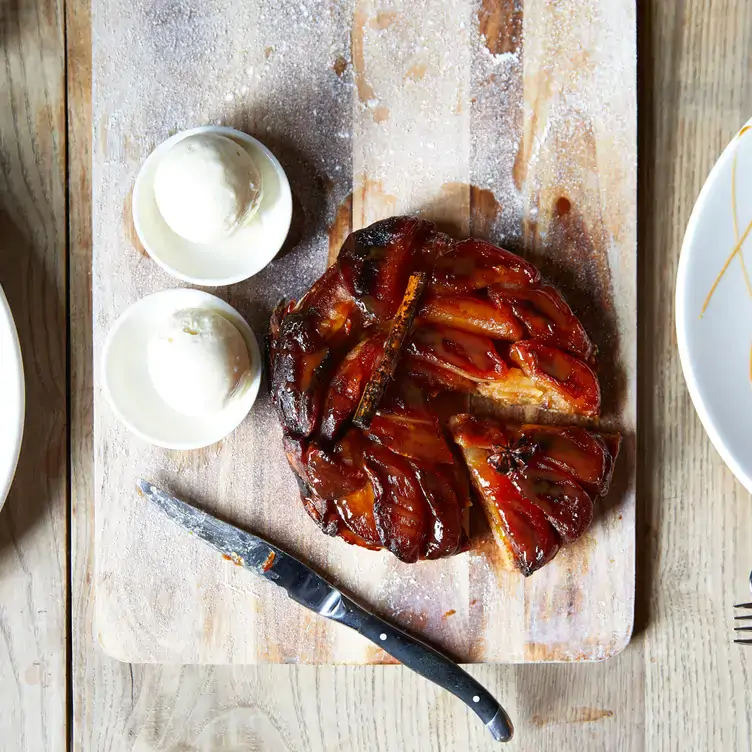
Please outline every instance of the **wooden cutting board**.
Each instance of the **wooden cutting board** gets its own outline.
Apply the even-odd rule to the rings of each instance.
[[[96,510],[96,633],[105,652],[131,662],[248,662],[380,663],[390,658],[354,633],[299,609],[279,590],[220,558],[146,507],[133,491],[140,475],[269,538],[317,567],[376,611],[465,661],[504,662],[598,660],[618,653],[629,642],[633,621],[635,556],[636,190],[636,133],[635,10],[633,0],[482,0],[361,1],[303,0],[296,3],[219,1],[195,4],[94,0],[94,272],[94,345],[97,361],[108,329],[127,306],[150,292],[177,286],[140,248],[130,218],[130,193],[140,164],[155,146],[177,130],[217,122],[249,131],[273,150],[287,170],[295,198],[293,228],[279,258],[252,280],[215,291],[245,315],[260,338],[280,297],[298,296],[319,276],[349,231],[395,213],[421,213],[455,234],[483,236],[524,254],[561,288],[599,347],[606,426],[620,428],[626,436],[612,493],[600,506],[591,531],[530,579],[501,570],[487,535],[481,529],[470,552],[444,561],[403,565],[388,553],[360,550],[321,535],[304,512],[281,448],[281,435],[265,388],[243,426],[217,445],[196,452],[172,452],[148,446],[121,428],[95,384]]]

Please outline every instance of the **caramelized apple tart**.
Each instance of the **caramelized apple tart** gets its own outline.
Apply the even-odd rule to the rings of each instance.
[[[467,519],[473,486],[498,541],[518,569],[527,576],[553,558],[561,544],[577,539],[592,522],[594,501],[607,491],[620,438],[577,427],[506,425],[491,419],[461,414],[441,422],[435,399],[442,391],[484,396],[501,405],[529,405],[592,419],[600,413],[600,393],[593,348],[586,331],[557,290],[543,281],[536,267],[516,255],[479,239],[453,240],[425,220],[393,216],[349,235],[335,261],[300,300],[280,304],[272,316],[269,346],[272,397],[283,429],[285,453],[298,482],[304,507],[323,532],[367,548],[388,550],[405,562],[450,556],[468,548]]]

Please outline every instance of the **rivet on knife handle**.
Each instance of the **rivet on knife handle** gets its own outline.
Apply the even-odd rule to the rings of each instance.
[[[338,600],[332,599],[329,612],[323,610],[319,613],[354,629],[380,647],[407,667],[450,692],[467,704],[480,718],[497,741],[508,742],[513,736],[513,726],[504,709],[482,685],[458,665],[438,651],[367,611],[345,596]]]

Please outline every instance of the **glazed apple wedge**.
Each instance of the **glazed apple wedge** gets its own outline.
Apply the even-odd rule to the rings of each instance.
[[[553,558],[561,545],[576,540],[587,530],[592,521],[596,499],[607,494],[620,441],[619,434],[602,435],[584,428],[531,425],[505,425],[493,419],[462,414],[450,418],[450,429],[455,441],[461,449],[475,489],[495,538],[514,566],[527,577]]]

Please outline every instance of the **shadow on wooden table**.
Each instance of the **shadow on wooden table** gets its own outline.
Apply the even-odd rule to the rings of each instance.
[[[659,291],[660,276],[657,272],[657,265],[662,265],[661,250],[651,246],[651,238],[656,237],[652,225],[663,217],[664,208],[656,205],[647,166],[656,164],[655,145],[656,141],[655,126],[657,119],[651,76],[655,70],[654,41],[651,36],[650,12],[651,4],[646,0],[637,0],[638,165],[637,300],[638,322],[637,357],[637,453],[636,524],[636,584],[634,636],[644,631],[649,623],[656,538],[649,525],[651,507],[657,500],[653,498],[651,478],[657,467],[653,400],[655,385],[659,383],[659,365],[656,361],[655,341],[653,327],[661,295],[672,294],[669,290]],[[666,112],[674,103],[661,102],[661,112]],[[661,325],[673,327],[673,321],[664,321]]]
[[[288,135],[292,131],[282,123],[277,127],[261,132],[258,126],[265,111],[264,104],[259,102],[252,113],[241,109],[229,118],[228,125],[257,137],[272,151],[284,169],[290,184],[293,202],[292,221],[288,235],[276,258],[282,258],[300,245],[305,245],[320,235],[326,235],[328,228],[328,195],[333,187],[332,181],[317,168],[314,155],[304,154]]]
[[[269,129],[256,127],[265,112],[263,104],[259,104],[252,113],[240,109],[227,119],[227,125],[258,137],[275,155],[284,169],[290,184],[293,205],[292,220],[288,235],[275,260],[280,260],[289,255],[293,261],[295,254],[305,258],[308,247],[327,236],[330,216],[333,211],[332,191],[334,187],[332,182],[318,169],[312,156],[303,152],[288,136],[283,123],[277,127]],[[227,292],[228,300],[249,322],[257,334],[266,333],[273,306],[279,301],[270,302],[267,297],[254,292],[270,287],[274,289],[273,278],[279,273],[277,264],[270,264],[251,279],[230,288]]]
[[[45,227],[35,227],[36,241],[19,227],[9,211],[0,205],[0,280],[14,316],[19,335],[24,365],[26,389],[26,415],[23,442],[16,475],[5,505],[0,515],[0,563],[39,522],[48,513],[51,500],[65,493],[67,473],[66,436],[66,336],[64,286],[57,281],[64,278],[58,269],[46,267],[38,252],[39,246],[56,242],[50,223]],[[57,535],[66,538],[64,517]],[[52,557],[65,547],[49,552]]]

